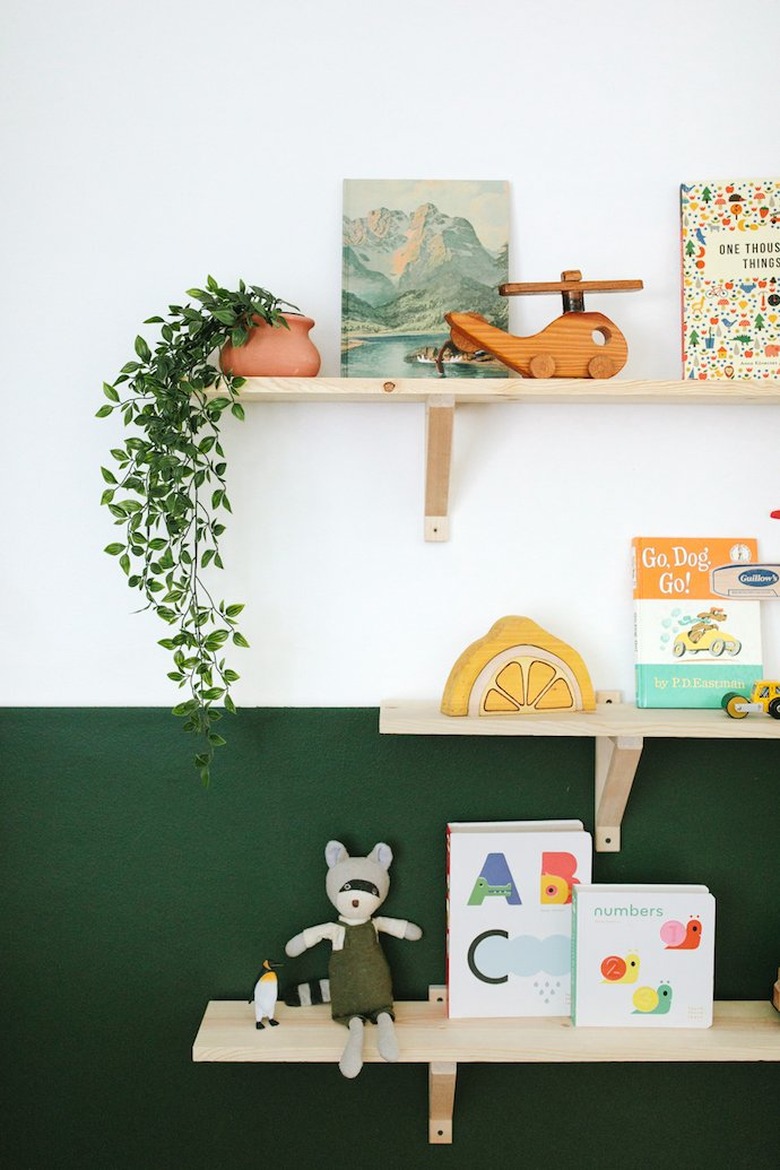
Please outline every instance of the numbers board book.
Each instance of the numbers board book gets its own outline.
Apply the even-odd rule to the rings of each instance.
[[[757,561],[757,541],[753,538],[636,537],[632,542],[636,699],[639,708],[719,708],[723,695],[731,690],[743,691],[762,676],[761,609],[757,599],[724,598],[712,590],[711,572],[720,566]]]
[[[705,885],[637,885],[583,884],[574,888],[572,939],[572,1019],[575,1026],[666,1027],[707,1028],[712,1024],[714,965],[715,899]]]
[[[682,340],[684,378],[767,379],[780,376],[780,178],[692,182],[681,186],[682,303]]]
[[[591,881],[592,840],[579,820],[558,821],[456,822],[447,826],[447,973],[449,1017],[457,1018],[480,1017],[569,1016],[570,1010],[571,918],[572,891],[578,883]]]

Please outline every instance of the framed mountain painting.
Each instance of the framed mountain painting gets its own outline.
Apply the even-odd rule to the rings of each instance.
[[[343,377],[433,376],[446,365],[446,376],[506,376],[506,368],[486,354],[466,355],[449,348],[439,355],[450,334],[443,314],[452,311],[476,311],[501,328],[508,329],[508,301],[497,293],[499,284],[508,281],[509,185],[505,181],[427,180],[344,180],[343,204],[341,369]]]

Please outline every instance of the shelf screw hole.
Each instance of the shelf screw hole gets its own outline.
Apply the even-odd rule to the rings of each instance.
[[[383,390],[388,393],[392,392],[395,388],[395,383],[391,381],[386,381],[383,385]]]

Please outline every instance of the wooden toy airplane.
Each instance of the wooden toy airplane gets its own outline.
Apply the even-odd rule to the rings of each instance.
[[[498,290],[502,296],[537,294],[561,292],[563,300],[564,313],[538,333],[527,337],[513,335],[490,324],[481,315],[471,312],[455,312],[444,314],[450,329],[450,344],[466,354],[485,351],[525,377],[540,378],[610,378],[620,371],[627,361],[628,349],[625,337],[613,322],[601,313],[584,311],[584,291],[605,292],[638,290],[644,288],[641,280],[606,281],[583,281],[579,270],[562,271],[560,282],[501,284]]]

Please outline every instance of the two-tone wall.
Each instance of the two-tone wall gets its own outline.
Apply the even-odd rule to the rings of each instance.
[[[774,174],[777,163],[773,82],[780,19],[771,0],[624,3],[448,2],[258,4],[239,0],[223,12],[201,0],[8,1],[0,41],[3,393],[0,731],[6,1076],[0,1158],[12,1169],[321,1165],[324,1150],[352,1164],[582,1165],[620,1156],[639,1166],[773,1166],[778,1145],[777,1067],[467,1067],[459,1077],[455,1144],[449,1152],[427,1149],[424,1068],[372,1066],[352,1085],[328,1067],[193,1067],[188,1052],[206,1000],[244,995],[266,950],[327,912],[321,885],[324,841],[341,835],[357,850],[387,837],[398,856],[391,911],[420,920],[424,941],[391,949],[399,995],[418,995],[443,978],[443,831],[447,819],[579,816],[592,827],[592,745],[589,741],[409,740],[378,736],[377,707],[383,698],[437,698],[456,656],[503,614],[526,613],[580,651],[598,688],[633,692],[629,543],[635,533],[757,535],[765,559],[780,559],[776,408],[467,406],[457,411],[449,543],[423,543],[424,414],[421,405],[257,405],[226,428],[232,506],[220,592],[244,603],[249,650],[237,652],[239,720],[230,720],[210,792],[200,790],[187,741],[167,710],[177,699],[157,630],[101,549],[114,538],[98,472],[119,434],[115,420],[95,421],[102,387],[130,356],[142,322],[212,274],[227,285],[242,277],[285,296],[313,316],[325,374],[339,374],[341,181],[346,177],[501,178],[511,183],[510,278],[546,281],[575,266],[589,279],[643,279],[645,290],[591,302],[616,320],[630,342],[625,377],[662,379],[680,376],[678,186],[691,178]],[[598,857],[596,875],[606,880],[705,880],[719,897],[718,996],[768,998],[780,956],[780,920],[772,893],[778,849],[775,751],[770,743],[653,742],[644,751],[618,855]],[[558,301],[532,297],[511,307],[515,332],[531,332],[560,311]],[[780,612],[766,606],[766,670],[780,673]]]

